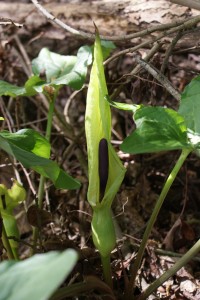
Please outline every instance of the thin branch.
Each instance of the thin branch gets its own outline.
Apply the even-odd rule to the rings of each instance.
[[[105,40],[118,41],[123,41],[145,36],[146,35],[150,34],[157,31],[162,31],[167,30],[171,28],[179,26],[185,23],[185,20],[179,20],[181,21],[177,21],[170,23],[153,26],[144,30],[132,34],[117,36],[112,36],[100,35],[100,38]],[[75,29],[58,19],[46,10],[38,1],[39,0],[31,0],[32,2],[39,11],[48,19],[52,21],[58,25],[62,28],[71,33],[78,36],[92,40],[94,40],[96,35],[92,33],[88,33],[80,30]],[[192,21],[195,17],[193,18],[189,18],[188,21]],[[199,20],[200,22],[200,18],[199,16]]]
[[[22,28],[23,26],[23,24],[15,22],[12,20],[8,18],[0,17],[0,25],[13,25],[19,28]]]
[[[182,25],[178,26],[160,34],[155,38],[151,40],[145,41],[138,45],[121,51],[117,53],[105,61],[104,64],[105,65],[109,63],[113,60],[123,55],[128,53],[133,52],[139,49],[155,42],[161,39],[178,31],[189,29],[193,27],[198,23],[200,22],[200,16],[196,16],[198,17],[191,18],[185,21]]]
[[[32,2],[39,11],[46,17],[67,31],[75,35],[94,40],[94,35],[92,34],[77,30],[66,24],[60,20],[55,17],[50,13],[36,0],[31,0]]]
[[[141,67],[138,64],[131,72],[128,79],[127,79],[125,83],[119,85],[118,87],[113,93],[110,97],[113,101],[118,96],[122,89],[124,85],[124,84],[128,84],[132,79],[139,71]],[[161,43],[157,42],[156,42],[144,58],[144,61],[149,61],[157,52],[161,46]]]
[[[172,96],[179,101],[180,101],[181,97],[179,92],[175,89],[167,78],[153,66],[149,63],[146,62],[138,57],[135,57],[135,60],[147,71],[158,81],[161,83]]]
[[[191,8],[195,9],[200,10],[200,4],[199,0],[170,0],[171,2],[177,4]]]
[[[182,36],[182,32],[180,30],[170,44],[165,53],[164,59],[162,64],[160,72],[164,74],[169,60],[169,58],[174,48],[179,40]]]

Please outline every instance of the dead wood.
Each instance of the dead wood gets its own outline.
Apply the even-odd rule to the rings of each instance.
[[[107,0],[108,1],[93,0],[84,2],[69,0],[66,4],[53,2],[43,6],[56,17],[74,28],[93,33],[94,29],[93,20],[99,29],[101,34],[106,35],[124,35],[140,31],[146,29],[150,26],[169,23],[186,19],[198,15],[200,11],[175,4],[165,0],[152,0],[148,1],[130,0],[119,1]],[[19,23],[24,22],[24,28],[17,32],[26,35],[29,31],[37,33],[42,32],[42,37],[61,41],[72,35],[60,28],[54,24],[50,25],[50,21],[37,11],[33,4],[29,4],[16,2],[8,3],[4,2],[0,4],[1,10],[1,17],[12,18],[12,20]],[[179,42],[176,49],[193,48],[198,48],[199,32],[196,32],[191,35],[186,36]],[[123,43],[127,46],[135,45],[140,42],[144,41],[147,37],[130,40]],[[166,38],[166,42],[171,42],[171,37]],[[159,33],[154,33],[153,36],[155,36]],[[38,2],[43,5],[43,1]]]

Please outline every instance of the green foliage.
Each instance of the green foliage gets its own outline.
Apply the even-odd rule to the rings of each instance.
[[[185,88],[181,96],[181,100],[180,105],[178,112],[183,116],[188,129],[188,137],[190,141],[190,142],[194,147],[197,150],[195,151],[198,156],[200,155],[200,117],[199,119],[200,111],[200,76],[199,76],[195,78],[185,87]]]
[[[50,52],[47,48],[43,48],[36,59],[35,58],[32,62],[33,73],[38,76],[43,73],[43,76],[46,76],[46,83],[57,86],[64,85],[68,85],[75,89],[80,89],[84,83],[87,72],[87,67],[91,62],[92,59],[91,48],[87,46],[84,46],[79,49],[77,56],[66,56],[60,55],[56,53]],[[37,91],[41,91],[39,88]]]
[[[23,164],[25,168],[30,168],[34,170],[45,177],[51,179],[54,184],[57,188],[70,189],[75,189],[80,187],[80,183],[76,180],[60,169],[56,162],[48,159],[50,155],[50,145],[46,139],[34,130],[30,129],[24,129],[14,133],[10,133],[5,131],[0,132],[0,148],[9,154],[13,156]]]
[[[178,111],[184,118],[187,128],[197,134],[200,134],[200,117],[199,119],[200,111],[200,76],[199,76],[195,78],[185,87],[185,88],[181,96],[181,100],[179,109]]]
[[[115,44],[111,41],[105,40],[101,40],[100,43],[101,43],[101,47],[103,56],[103,60],[104,60],[108,57],[109,57],[110,54],[112,50],[114,50],[116,48]]]
[[[132,154],[141,153],[148,153],[153,152],[166,151],[191,147],[188,142],[187,133],[187,128],[184,121],[184,118],[174,110],[161,107],[155,107],[145,106],[136,110],[134,115],[134,119],[136,126],[136,130],[131,133],[123,142],[120,148],[125,152],[134,153]]]
[[[134,116],[134,120],[137,128],[122,142],[121,148],[123,151],[135,154],[138,153],[143,153],[163,151],[179,149],[188,149],[195,150],[199,156],[200,142],[200,123],[199,119],[200,107],[200,103],[199,99],[200,93],[200,75],[192,80],[190,84],[187,86],[182,94],[180,105],[178,112],[174,111],[174,110],[162,107],[154,107],[142,106],[135,109]],[[118,108],[124,109],[119,104]],[[115,101],[110,105],[115,105]]]
[[[87,198],[93,210],[91,226],[94,245],[99,250],[103,265],[104,277],[108,285],[112,286],[109,261],[111,251],[115,248],[116,238],[111,209],[112,202],[121,184],[125,174],[125,169],[111,144],[111,116],[110,105],[118,109],[127,110],[132,112],[136,128],[123,142],[120,148],[125,152],[133,154],[175,150],[182,150],[181,155],[165,183],[146,228],[134,265],[133,271],[125,297],[129,300],[133,293],[133,287],[149,236],[163,202],[177,174],[190,152],[195,151],[200,155],[200,122],[199,118],[200,106],[200,76],[191,81],[182,94],[180,105],[178,112],[172,109],[159,106],[155,107],[114,102],[109,98],[103,66],[103,61],[115,47],[112,42],[101,41],[97,31],[93,52],[93,62],[88,89],[85,119],[85,126],[88,154],[89,184]],[[48,299],[71,271],[77,260],[77,254],[70,249],[62,253],[55,252],[35,256],[22,262],[5,262],[0,264],[0,300],[6,299],[10,300],[18,298],[22,300]],[[88,66],[92,60],[92,48],[85,46],[78,50],[77,56],[65,56],[50,51],[46,48],[42,49],[37,57],[32,62],[33,75],[28,79],[22,88],[0,80],[0,95],[15,97],[24,96],[32,96],[38,93],[43,93],[50,101],[50,107],[49,111],[53,112],[54,102],[60,88],[65,84],[75,89],[80,89],[85,81]],[[30,129],[24,129],[14,133],[4,131],[0,132],[0,148],[16,158],[27,168],[31,168],[45,177],[50,178],[57,188],[75,189],[80,187],[80,183],[61,170],[57,164],[49,159],[50,155],[50,143],[38,133]],[[7,189],[4,185],[0,185],[0,210],[7,236],[20,237],[13,214],[13,208],[25,199],[26,193],[22,187],[16,181],[11,189]],[[46,136],[50,136],[52,121],[52,114],[50,115]],[[17,243],[11,240],[11,247],[17,249]],[[38,286],[32,293],[34,286]],[[102,185],[105,187],[102,192]]]
[[[15,180],[11,188],[12,189],[7,189],[6,185],[0,184],[0,215],[2,218],[5,230],[7,237],[13,237],[17,239],[19,239],[19,233],[16,220],[13,213],[13,209],[20,203],[25,200],[26,196],[26,192],[24,188],[16,181]],[[13,239],[10,239],[9,241],[11,249],[15,258],[18,258],[17,250],[18,246],[18,242]],[[5,247],[6,249],[6,245],[4,245]]]
[[[53,89],[54,93],[53,97],[56,95],[58,90],[65,84],[77,89],[81,88],[84,82],[87,72],[87,67],[91,62],[92,56],[90,47],[85,46],[80,48],[76,56],[67,56],[61,55],[51,52],[46,48],[42,49],[37,58],[32,61],[33,76],[28,79],[23,87],[18,87],[4,81],[0,81],[0,95],[4,95],[13,97],[22,96],[32,96],[39,92],[41,92],[47,95],[46,88],[48,86],[57,87]],[[72,189],[80,188],[80,183],[59,168],[56,162],[49,160],[50,154],[50,145],[46,139],[33,130],[27,129],[18,131],[17,133],[11,133],[4,131],[0,133],[0,148],[16,158],[18,160],[27,168],[31,168],[47,178],[51,179],[54,184],[57,188]]]
[[[68,249],[61,253],[59,252],[51,252],[44,254],[38,254],[30,258],[20,262],[12,261],[5,261],[0,264],[0,300],[14,300],[18,299],[23,300],[47,300],[71,272],[77,260],[77,255],[75,251],[71,249]]]
[[[4,95],[13,97],[22,96],[32,96],[40,92],[42,93],[44,86],[49,85],[55,86],[58,90],[62,85],[68,85],[75,89],[80,89],[84,83],[87,72],[87,68],[89,64],[91,64],[92,57],[91,48],[87,46],[82,46],[78,51],[77,56],[68,56],[60,55],[56,53],[50,51],[46,48],[43,48],[40,52],[37,58],[32,61],[33,76],[28,79],[23,87],[18,87],[4,81],[0,80],[0,96]]]

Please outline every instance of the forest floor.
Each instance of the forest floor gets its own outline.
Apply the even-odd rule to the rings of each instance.
[[[87,201],[87,152],[84,131],[84,117],[86,102],[87,87],[90,72],[82,90],[74,92],[71,88],[64,86],[59,94],[56,103],[56,109],[79,137],[79,149],[70,139],[55,118],[53,125],[51,138],[52,152],[51,158],[56,161],[71,175],[81,181],[82,185],[80,189],[75,191],[57,190],[48,180],[46,184],[43,210],[40,215],[45,219],[40,232],[40,244],[36,252],[74,248],[80,253],[80,259],[69,279],[73,282],[82,282],[86,276],[92,275],[101,278],[100,258],[93,245],[90,228],[92,211]],[[138,155],[132,155],[121,152],[118,147],[122,140],[131,132],[134,127],[132,116],[129,112],[119,111],[112,109],[113,126],[112,135],[112,142],[127,171],[124,180],[113,204],[113,212],[118,228],[118,240],[117,247],[112,255],[112,268],[116,286],[116,296],[119,300],[123,291],[124,270],[128,274],[153,208],[165,181],[178,156],[179,151],[166,152]],[[180,171],[164,203],[153,230],[143,259],[138,282],[143,289],[167,269],[199,239],[200,233],[200,159],[192,153]],[[79,47],[83,45],[89,45],[93,43],[79,39],[69,45],[67,40],[59,45],[58,41],[48,37],[41,39],[44,30],[51,35],[52,25],[48,24],[45,28],[32,31],[30,27],[21,34],[20,29],[10,26],[1,28],[0,55],[0,79],[22,87],[30,73],[30,61],[38,55],[39,48],[48,47],[54,52],[67,55],[76,54]],[[154,78],[145,71],[141,70],[126,84],[126,79],[135,66],[132,54],[118,58],[106,67],[106,72],[109,94],[113,93],[120,83],[123,87],[117,99],[122,102],[163,106],[177,109],[179,104]],[[32,128],[44,134],[46,126],[47,108],[39,94],[35,97],[12,99],[8,97],[0,97],[0,115],[9,117],[0,129],[15,131],[24,128]],[[150,299],[200,299],[200,256],[196,258],[158,289],[157,293]],[[35,213],[27,218],[26,209],[34,204],[37,193],[39,181],[39,176],[31,171],[29,175],[32,187],[27,179],[27,175],[19,164],[16,169],[27,191],[26,205],[22,204],[16,212],[21,236],[20,250],[22,259],[28,257],[30,253],[30,248],[26,243],[31,243],[32,227],[35,223]],[[198,52],[191,51],[172,53],[164,74],[181,93],[184,88],[200,71],[200,56]],[[15,172],[6,155],[1,150],[0,155],[0,182],[11,186],[11,178],[15,178]],[[104,299],[97,291],[93,290],[72,299]],[[164,51],[158,51],[150,62],[160,70],[163,61]],[[1,256],[2,260],[6,259],[6,255],[1,245]],[[139,54],[144,55],[148,49],[140,49]],[[113,53],[120,50],[119,46]]]

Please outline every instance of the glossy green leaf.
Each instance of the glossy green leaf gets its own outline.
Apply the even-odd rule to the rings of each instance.
[[[0,120],[4,120],[4,118],[2,117],[0,117]]]
[[[7,261],[0,263],[0,300],[14,300],[18,299],[23,300],[48,300],[54,292],[62,283],[65,279],[70,273],[77,262],[78,256],[74,250],[70,249],[61,252],[50,252],[43,254],[37,254],[30,258],[23,261],[18,262],[14,261]]]
[[[45,177],[50,179],[54,184],[57,188],[70,189],[75,189],[80,187],[80,183],[76,180],[60,169],[56,162],[47,159],[50,154],[50,146],[46,139],[36,132],[30,129],[25,129],[18,132],[14,133],[5,132],[7,131],[0,132],[0,148],[9,154],[13,156],[23,164],[25,168],[30,168],[34,170]]]
[[[20,87],[16,86],[4,81],[0,80],[0,96],[4,95],[7,96],[15,97],[18,96],[23,95],[27,92],[26,91],[24,87]]]
[[[29,78],[26,82],[24,87],[19,87],[4,81],[0,80],[0,96],[4,95],[13,97],[22,96],[32,96],[38,93],[42,93],[45,85],[52,85],[57,86],[64,85],[68,85],[75,89],[80,89],[82,86],[85,80],[87,72],[87,67],[91,64],[92,58],[92,52],[90,46],[82,46],[78,51],[77,56],[66,56],[55,53],[50,51],[46,48],[43,48],[40,52],[37,58],[33,59],[32,64],[33,76]]]
[[[199,76],[195,78],[185,87],[185,88],[181,96],[181,100],[180,105],[178,112],[184,117],[186,124],[188,128],[188,138],[190,142],[194,147],[197,155],[200,156],[200,117],[199,119],[200,111],[200,76]]]
[[[87,66],[91,64],[92,58],[91,48],[87,46],[82,46],[79,50],[77,54],[77,60],[72,70],[67,74],[60,76],[56,79],[52,81],[53,84],[58,85],[62,85],[66,84],[75,89],[80,89],[82,86],[85,80],[87,73]]]
[[[14,97],[21,96],[32,96],[36,94],[37,92],[37,90],[41,92],[42,92],[42,87],[43,87],[45,82],[42,80],[37,76],[32,76],[26,82],[24,87],[20,87],[16,86],[4,81],[0,81],[0,93],[1,97],[2,95]]]
[[[35,95],[35,94],[43,91],[43,88],[46,84],[47,83],[38,76],[34,75],[35,76],[31,76],[26,82],[25,84],[26,94],[24,95],[28,96],[32,96]]]
[[[136,128],[123,142],[120,148],[125,152],[134,154],[139,153],[146,153],[179,149],[188,148],[193,148],[188,141],[187,134],[187,128],[184,121],[184,118],[174,110],[161,107],[147,107],[142,107],[136,111],[134,117]]]
[[[195,78],[186,86],[181,96],[181,100],[180,105],[178,112],[184,117],[185,121],[187,127],[196,134],[200,134],[200,83],[200,76],[199,76]]]
[[[49,83],[53,81],[55,79],[66,74],[70,73],[74,66],[77,60],[77,56],[66,56],[55,53],[50,51],[46,48],[43,48],[40,52],[37,58],[36,58],[32,60],[32,70],[34,74],[34,75],[41,76],[46,78],[46,82]]]
[[[101,45],[103,57],[103,61],[104,60],[110,55],[111,51],[115,49],[116,48],[115,44],[111,41],[105,40],[101,40]]]
[[[36,131],[31,129],[21,129],[15,133],[11,133],[7,131],[2,131],[0,132],[0,136],[4,138],[9,142],[16,145],[25,150],[33,153],[37,155],[45,158],[49,158],[50,156],[50,145],[48,141]]]
[[[40,52],[37,58],[32,61],[32,65],[33,73],[38,76],[45,76],[47,84],[60,85],[68,85],[76,89],[80,89],[84,83],[87,72],[87,67],[91,62],[91,49],[87,46],[82,46],[78,51],[77,56],[66,56],[55,53],[50,51],[46,48],[43,48]]]
[[[195,78],[186,86],[181,96],[181,101],[180,106],[178,112],[184,117],[186,125],[187,125],[188,129],[188,138],[190,142],[194,147],[197,151],[196,152],[199,156],[200,154],[199,150],[200,148],[200,117],[199,119],[200,111],[200,76],[199,76]]]
[[[105,205],[110,207],[115,196],[124,177],[125,170],[110,142],[111,134],[111,116],[109,103],[107,102],[105,98],[108,94],[104,72],[103,63],[103,57],[99,37],[97,34],[94,49],[94,59],[90,77],[90,80],[88,89],[85,122],[85,126],[87,142],[88,157],[89,177],[88,200],[93,207],[100,205]],[[104,137],[107,141],[108,145],[109,165],[109,173],[106,188],[103,199],[100,204],[100,182],[98,170],[99,168],[98,161],[99,143]]]

